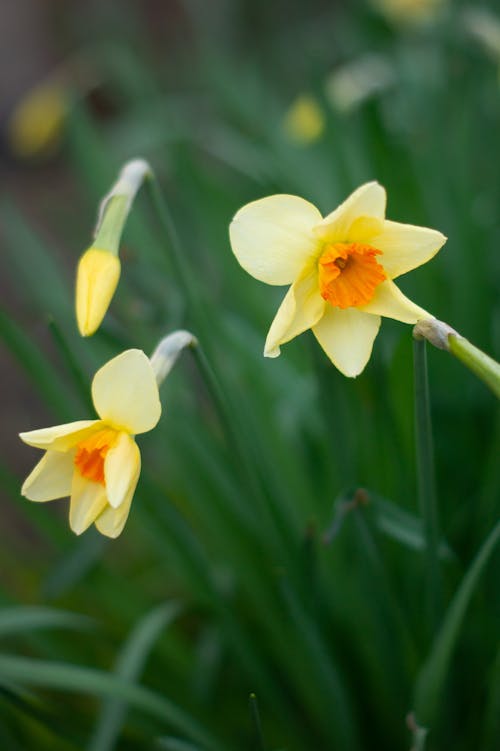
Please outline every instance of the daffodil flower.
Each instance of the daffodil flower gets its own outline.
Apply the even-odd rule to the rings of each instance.
[[[397,223],[385,219],[386,191],[377,182],[371,182],[360,187],[336,209],[324,218],[316,207],[302,198],[291,195],[274,195],[247,204],[238,211],[230,226],[230,238],[233,251],[242,267],[258,280],[274,285],[291,284],[269,330],[264,351],[265,356],[274,357],[280,355],[280,346],[310,328],[333,364],[347,376],[353,377],[361,373],[369,359],[383,316],[411,324],[431,315],[404,296],[392,280],[431,259],[447,239],[436,230]]]
[[[140,452],[134,436],[149,431],[157,425],[161,412],[156,373],[151,361],[140,349],[129,349],[107,363],[95,374],[92,384],[92,400],[100,419],[79,421],[19,434],[21,439],[29,445],[45,450],[45,454],[25,481],[21,492],[28,500],[43,502],[70,496],[70,509],[69,518],[71,529],[77,534],[82,534],[93,522],[102,534],[114,538],[120,534],[127,519],[140,472],[141,462]]]

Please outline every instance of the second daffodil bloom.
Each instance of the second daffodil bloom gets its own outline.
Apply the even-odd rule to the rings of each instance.
[[[102,534],[114,538],[120,534],[127,519],[140,472],[141,458],[134,436],[148,431],[155,427],[161,415],[161,409],[156,374],[150,360],[141,350],[131,349],[110,360],[95,375],[92,384],[92,400],[100,419],[79,421],[20,434],[21,439],[29,445],[45,450],[45,454],[25,481],[21,493],[31,501],[43,502],[70,496],[70,527],[77,534],[82,534],[93,522]]]
[[[361,373],[369,359],[382,316],[412,324],[431,315],[405,297],[392,280],[430,260],[446,241],[445,236],[436,230],[393,222],[385,219],[386,190],[374,181],[360,187],[336,209],[324,218],[316,207],[302,198],[291,195],[274,195],[247,204],[238,211],[230,225],[230,237],[233,250],[241,266],[258,280],[274,285],[291,284],[268,332],[264,353],[268,358],[280,355],[280,346],[310,328],[333,364],[347,376],[353,377]]]

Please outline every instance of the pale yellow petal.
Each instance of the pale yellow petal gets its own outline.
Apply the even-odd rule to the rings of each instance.
[[[429,313],[415,304],[405,296],[391,280],[387,280],[378,285],[370,302],[365,305],[358,308],[361,311],[394,319],[406,323],[412,324],[416,323],[419,319],[433,317]]]
[[[319,292],[317,280],[317,271],[315,267],[301,277],[290,287],[281,304],[273,321],[266,339],[264,353],[265,357],[277,357],[280,353],[280,346],[311,327],[320,319],[324,312],[326,304]]]
[[[65,497],[70,495],[71,491],[74,468],[74,451],[63,453],[52,451],[47,451],[24,482],[20,493],[31,501],[43,502]]]
[[[307,265],[319,253],[320,247],[312,229],[321,221],[321,214],[314,205],[299,197],[279,193],[247,204],[238,211],[232,221],[229,230],[232,249],[238,261],[246,271],[259,280],[274,285],[291,284],[301,273]]]
[[[103,511],[107,504],[106,492],[104,486],[99,483],[93,482],[81,476],[79,472],[75,472],[73,476],[73,481],[71,490],[70,513],[70,526],[73,532],[79,535],[85,531],[95,520],[99,514]]]
[[[111,538],[115,538],[119,536],[123,529],[127,520],[129,514],[135,486],[130,490],[127,496],[118,508],[114,509],[108,505],[96,519],[95,524],[100,533]]]
[[[427,262],[436,254],[446,241],[446,237],[440,232],[429,228],[397,223],[386,219],[381,233],[373,235],[369,239],[370,243],[384,254],[377,261],[382,264],[389,277],[393,279]]]
[[[161,407],[156,379],[149,358],[140,350],[131,348],[106,363],[95,375],[92,384],[92,396],[95,408],[102,420],[118,429],[123,429],[130,434],[138,434],[151,430],[157,423],[161,414]]]
[[[323,219],[315,228],[315,234],[324,241],[333,242],[365,242],[368,226],[371,232],[381,230],[385,214],[386,202],[386,193],[384,188],[376,182],[371,182],[363,185],[355,191],[337,208]]]
[[[355,308],[340,309],[328,306],[325,315],[313,328],[314,334],[327,355],[336,367],[345,375],[349,377],[355,377],[362,372],[370,357],[374,341],[380,326],[380,316],[370,315]]]
[[[78,265],[76,287],[76,315],[79,330],[82,336],[90,336],[95,332],[101,323],[106,313],[117,286],[120,274],[120,262],[118,257],[109,251],[90,247],[81,257]]]
[[[140,473],[141,461],[140,452],[136,443],[130,435],[122,432],[113,447],[107,453],[104,465],[106,492],[109,504],[114,508],[119,507],[128,496],[131,487],[135,488]]]
[[[31,446],[42,449],[49,449],[64,452],[74,447],[77,443],[95,430],[99,429],[101,425],[101,420],[82,420],[66,424],[20,433],[19,436],[23,442]]]

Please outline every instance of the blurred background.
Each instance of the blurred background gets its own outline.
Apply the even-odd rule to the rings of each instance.
[[[277,192],[301,195],[327,213],[364,181],[376,179],[388,189],[388,218],[442,230],[450,240],[434,260],[400,281],[404,293],[498,359],[500,347],[499,257],[500,14],[494,4],[435,0],[278,1],[250,0],[134,0],[78,2],[3,0],[0,26],[1,218],[0,305],[2,412],[0,474],[3,513],[0,534],[0,742],[4,749],[201,749],[331,750],[424,748],[422,737],[405,718],[414,705],[415,686],[437,632],[426,623],[423,535],[416,498],[411,329],[385,319],[366,372],[353,382],[336,373],[308,333],[288,344],[276,362],[262,359],[264,337],[284,291],[259,284],[240,269],[229,248],[227,225],[244,202]],[[109,543],[92,530],[76,539],[67,527],[67,501],[32,505],[18,494],[39,453],[19,444],[17,432],[92,416],[87,385],[100,364],[129,346],[151,352],[159,338],[181,326],[197,334],[229,405],[239,443],[227,436],[210,383],[187,354],[161,389],[167,409],[157,430],[142,437],[143,471],[130,519],[121,538]],[[436,350],[428,353],[442,545],[442,618],[498,516],[500,420],[494,397],[452,358]],[[499,557],[496,552],[476,588],[430,717],[425,749],[495,749],[500,730]],[[126,160],[144,156],[155,170],[176,225],[198,307],[192,310],[173,266],[170,248],[144,190],[136,201],[121,244],[122,279],[103,326],[91,340],[79,339],[73,317],[73,283],[78,255],[90,245],[98,205]]]

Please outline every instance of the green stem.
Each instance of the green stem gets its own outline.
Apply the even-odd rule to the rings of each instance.
[[[422,668],[417,681],[415,695],[415,710],[418,723],[428,725],[432,723],[439,712],[441,699],[453,652],[455,648],[466,611],[479,580],[500,539],[500,520],[491,531],[478,552],[456,592],[446,614],[428,657]]]
[[[413,332],[415,339],[426,339],[436,347],[450,352],[476,375],[487,384],[496,396],[500,398],[500,364],[480,350],[459,334],[447,324],[434,318],[427,318],[419,321],[415,326]]]
[[[257,459],[251,445],[243,439],[244,433],[244,428],[239,422],[229,398],[225,393],[201,346],[192,347],[192,353],[216,410],[228,445],[237,458],[242,477],[256,504],[262,520],[262,526],[274,529],[277,535],[277,543],[282,551],[286,554],[290,539],[289,521],[283,514],[267,493],[258,470]]]
[[[487,355],[472,344],[467,339],[455,334],[449,334],[448,339],[449,351],[476,375],[487,384],[496,396],[500,398],[500,364]]]
[[[229,446],[233,449],[238,458],[242,473],[261,513],[268,516],[270,522],[277,532],[283,546],[287,542],[289,522],[282,514],[262,483],[260,471],[261,467],[257,460],[255,449],[245,438],[245,426],[240,423],[237,412],[205,355],[202,344],[209,347],[212,332],[208,328],[208,313],[205,309],[199,292],[187,265],[174,222],[155,176],[149,172],[146,181],[146,189],[169,247],[175,272],[187,298],[188,316],[192,320],[200,345],[192,349],[193,354],[218,414]]]
[[[263,737],[262,728],[259,709],[256,696],[253,692],[249,698],[249,704],[254,730],[255,741],[254,746],[257,751],[265,751],[265,746]]]
[[[199,295],[192,282],[192,277],[186,264],[179,237],[167,203],[164,198],[155,175],[151,172],[147,177],[145,184],[150,200],[168,244],[175,272],[187,298],[189,315],[196,323],[198,330],[196,335],[200,336],[205,327],[205,317],[201,308]]]
[[[423,520],[426,543],[427,609],[427,616],[430,627],[430,633],[434,634],[438,623],[441,607],[441,576],[439,566],[439,539],[438,516],[434,464],[432,432],[428,382],[426,345],[425,341],[414,339],[415,415],[417,467],[417,478],[419,505]]]

